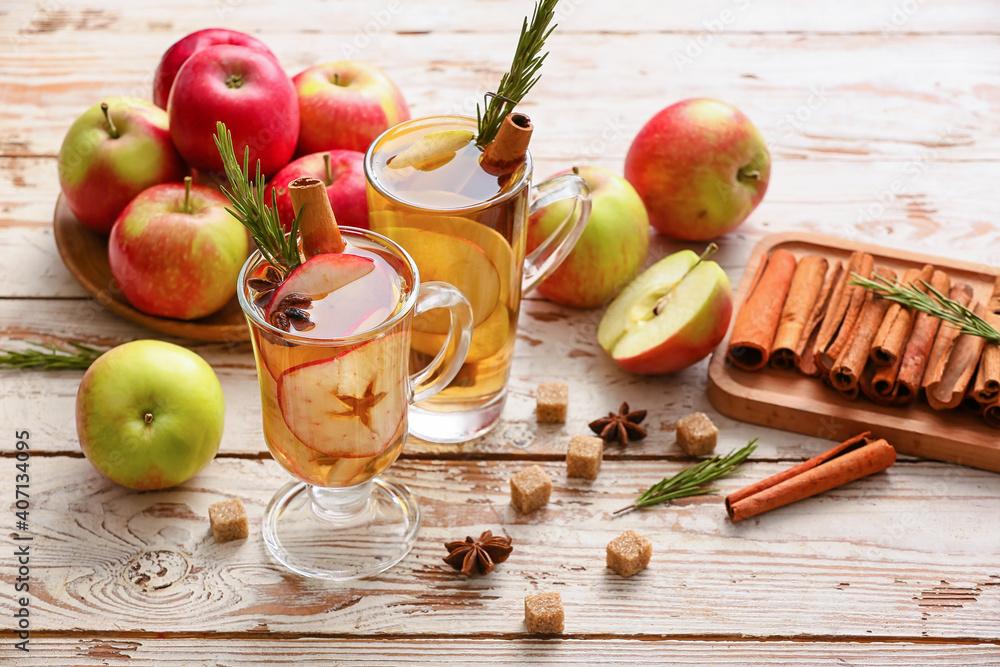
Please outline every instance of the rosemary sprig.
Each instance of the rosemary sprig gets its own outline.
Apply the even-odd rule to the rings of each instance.
[[[643,493],[630,505],[615,511],[613,515],[618,516],[638,508],[642,508],[685,497],[709,494],[719,490],[712,488],[702,488],[704,484],[727,477],[735,473],[746,459],[755,451],[757,438],[753,438],[747,445],[724,456],[717,456],[703,461],[655,484]]]
[[[938,318],[952,325],[962,333],[981,337],[991,344],[1000,344],[1000,332],[967,307],[943,294],[925,281],[920,282],[928,289],[925,293],[912,284],[906,285],[899,281],[875,274],[872,279],[867,279],[853,272],[850,283],[872,291],[886,299]]]
[[[556,26],[548,27],[554,17],[554,10],[558,0],[537,0],[529,25],[528,18],[524,19],[518,43],[510,69],[502,78],[495,94],[487,94],[484,98],[485,113],[477,106],[478,134],[475,142],[480,148],[484,148],[493,141],[504,119],[524,97],[540,78],[539,70],[548,54],[538,55],[544,43]]]
[[[217,132],[213,139],[222,158],[229,186],[220,188],[234,206],[226,209],[249,230],[255,243],[263,256],[270,264],[286,274],[301,264],[298,249],[298,230],[301,213],[295,219],[287,236],[282,228],[277,211],[276,194],[273,190],[270,207],[264,200],[265,182],[258,159],[256,167],[256,177],[251,184],[249,177],[249,145],[245,148],[242,169],[236,157],[231,134],[222,121],[217,123]]]
[[[31,342],[27,343],[37,349],[27,349],[18,351],[0,350],[0,367],[9,368],[38,368],[43,370],[56,369],[87,369],[105,351],[71,341],[66,343],[75,350],[58,347],[54,344],[45,345],[41,343]]]

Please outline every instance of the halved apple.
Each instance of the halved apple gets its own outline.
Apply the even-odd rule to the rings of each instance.
[[[696,253],[687,250],[665,257],[634,279],[613,301],[604,315],[598,328],[598,341],[619,366],[629,371],[644,374],[670,373],[692,365],[709,354],[726,335],[732,311],[732,299],[730,283],[724,271],[713,261],[700,261]]]
[[[326,253],[313,256],[291,272],[275,291],[268,305],[268,317],[288,294],[301,294],[313,300],[321,299],[330,293],[372,272],[375,267],[374,261],[368,258],[344,253]]]
[[[474,137],[472,131],[460,130],[446,130],[427,134],[396,155],[389,159],[387,166],[391,169],[398,169],[410,167],[423,171],[430,171],[446,164],[455,157],[456,153],[470,143]]]
[[[395,333],[368,342],[344,352],[333,358],[296,366],[282,373],[277,382],[278,403],[285,422],[291,432],[307,447],[330,457],[362,458],[375,456],[391,444],[393,435],[407,408],[406,376],[398,370],[407,367],[406,335]]]

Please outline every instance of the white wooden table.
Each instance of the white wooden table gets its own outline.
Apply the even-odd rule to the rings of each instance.
[[[1000,664],[1000,475],[904,457],[889,472],[738,525],[727,521],[720,494],[615,518],[610,514],[646,486],[690,464],[674,443],[668,423],[694,409],[708,411],[720,426],[722,453],[760,436],[760,447],[743,474],[720,483],[723,495],[826,449],[829,442],[733,422],[712,411],[705,398],[706,362],[673,376],[641,379],[619,371],[595,343],[600,311],[578,311],[530,298],[522,313],[509,401],[500,426],[484,439],[456,447],[411,442],[392,472],[419,495],[425,518],[412,555],[378,579],[341,587],[297,578],[269,560],[259,532],[260,515],[274,491],[288,480],[264,448],[255,371],[249,348],[184,342],[214,365],[227,395],[226,431],[219,456],[203,473],[180,487],[161,492],[133,493],[100,477],[80,453],[73,419],[79,372],[0,372],[0,491],[6,513],[0,550],[0,663],[21,665],[450,664],[576,664],[620,661],[653,664]],[[575,164],[597,164],[619,171],[634,132],[658,109],[686,97],[709,96],[732,103],[751,117],[769,141],[774,161],[771,190],[746,225],[720,241],[719,261],[736,283],[754,243],[771,231],[810,230],[992,264],[1000,263],[1000,65],[1000,7],[993,0],[643,1],[563,0],[543,78],[523,107],[537,125],[533,145],[538,178]],[[53,243],[51,220],[58,189],[55,160],[64,132],[79,113],[106,95],[150,96],[151,78],[162,51],[189,31],[220,24],[264,38],[289,72],[348,56],[381,65],[401,86],[416,115],[470,111],[507,67],[527,0],[404,0],[301,2],[292,10],[263,0],[7,1],[0,11],[0,340],[9,349],[29,340],[69,339],[107,346],[156,335],[113,316],[89,299],[64,268]],[[562,458],[568,438],[623,401],[649,410],[650,437],[626,449],[610,446],[598,481],[566,480]],[[17,563],[14,554],[14,431],[31,433],[30,654],[14,651]],[[487,578],[466,578],[443,564],[444,543],[488,529],[513,537],[514,555]],[[630,527],[650,537],[655,547],[650,569],[626,581],[604,567],[607,541]],[[508,506],[507,479],[531,462],[541,464],[556,482],[548,508],[525,517]],[[562,593],[567,625],[563,639],[543,640],[524,634],[523,596],[548,589]],[[255,529],[246,541],[217,545],[208,532],[207,506],[226,497],[242,497]],[[568,380],[573,401],[564,428],[535,424],[533,391],[539,381]],[[684,246],[656,236],[649,262]],[[139,587],[130,572],[151,573],[160,588]]]

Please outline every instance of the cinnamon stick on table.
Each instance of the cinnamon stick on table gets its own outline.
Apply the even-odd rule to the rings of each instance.
[[[828,267],[827,259],[818,255],[809,255],[798,261],[780,317],[770,356],[770,364],[776,368],[789,369],[795,365],[795,352],[811,313],[823,287]]]
[[[868,361],[873,341],[884,319],[891,302],[870,291],[866,291],[862,309],[849,342],[838,357],[830,372],[830,380],[835,389],[842,392],[849,392],[855,389]],[[896,274],[890,269],[880,267],[875,273],[891,281],[895,280]]]
[[[918,313],[909,339],[904,350],[892,393],[901,404],[909,403],[916,399],[938,330],[941,324],[941,319],[926,313]],[[943,294],[950,293],[950,279],[944,271],[934,270],[930,285]],[[884,381],[888,381],[888,377],[883,376]],[[878,383],[881,379],[877,378],[874,382]]]
[[[924,386],[928,405],[937,410],[956,408],[963,400],[969,383],[978,366],[986,340],[974,334],[961,334],[954,338],[950,349],[946,350],[938,360],[935,367],[929,367]],[[982,318],[985,314],[985,306],[978,304],[971,309]],[[952,329],[948,326],[941,329]]]
[[[795,257],[789,251],[780,248],[763,258],[751,283],[735,321],[727,352],[727,360],[738,368],[749,371],[759,370],[767,364],[777,328],[782,308],[787,295],[796,265]]]
[[[861,286],[848,284],[853,278],[854,272],[864,278],[870,278],[874,267],[874,258],[870,254],[857,251],[851,255],[843,280],[843,284],[836,301],[832,299],[817,337],[814,349],[815,360],[822,373],[829,373],[841,352],[850,342],[868,291]]]
[[[828,273],[821,290],[808,317],[795,350],[794,358],[795,364],[801,373],[814,377],[819,375],[819,369],[815,362],[814,350],[818,334],[831,300],[836,298],[836,290],[844,288],[844,264],[838,261]]]
[[[897,359],[902,353],[911,333],[915,318],[915,313],[912,309],[897,303],[892,303],[886,312],[885,316],[872,344],[871,359],[878,366],[890,366],[896,363]],[[912,268],[906,271],[902,281],[904,285],[911,286],[923,292],[927,291],[924,283],[930,283],[935,268],[928,263],[921,269]]]
[[[846,441],[816,457],[729,495],[725,500],[727,513],[733,522],[745,519],[840,486],[888,468],[895,462],[896,453],[893,447],[883,439],[867,442],[868,431]]]

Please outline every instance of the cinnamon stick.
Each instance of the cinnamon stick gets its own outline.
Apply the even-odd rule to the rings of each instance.
[[[303,254],[308,258],[319,254],[343,252],[346,246],[342,238],[330,203],[325,184],[319,179],[308,177],[302,177],[292,181],[288,187],[294,214],[299,217],[299,236]]]
[[[821,290],[808,317],[795,350],[795,363],[800,372],[808,376],[819,376],[819,369],[816,364],[814,355],[816,339],[830,303],[837,289],[841,289],[845,286],[843,281],[844,267],[843,262],[837,262],[827,275]]]
[[[873,341],[891,303],[872,292],[866,290],[862,309],[849,342],[838,357],[831,370],[830,375],[831,382],[835,389],[842,392],[849,392],[856,388],[869,357]],[[891,281],[895,280],[896,274],[890,269],[880,267],[876,273]]]
[[[928,382],[925,375],[925,391],[928,404],[934,409],[938,410],[955,408],[961,403],[969,383],[978,366],[986,340],[974,334],[962,334],[953,338],[950,348],[944,351],[931,371]],[[978,304],[971,309],[982,318],[985,314],[985,306]],[[942,328],[953,329],[949,326]]]
[[[912,401],[915,396],[909,395],[900,396],[899,389],[898,376],[903,360],[903,355],[899,354],[891,366],[878,366],[870,360],[859,383],[862,392],[872,401],[881,405],[904,405]]]
[[[872,344],[871,353],[871,359],[878,366],[890,366],[895,364],[898,358],[902,353],[911,333],[915,318],[915,311],[898,303],[892,303],[886,312],[885,316]],[[922,292],[926,292],[925,282],[929,283],[933,275],[934,269],[933,265],[927,264],[921,269],[912,268],[906,271],[903,278],[903,283],[914,287]]]
[[[524,162],[533,130],[533,126],[528,116],[518,112],[511,112],[504,119],[493,141],[485,149],[480,159],[480,165],[484,171],[494,176],[502,176],[513,172]]]
[[[743,520],[834,488],[886,469],[895,462],[896,453],[893,447],[883,439],[865,443],[868,432],[854,437],[814,458],[729,495],[725,501],[727,513],[733,522]]]
[[[1000,314],[1000,275],[996,276],[992,293],[987,305],[987,310],[992,313],[996,313]]]
[[[815,349],[815,360],[821,371],[828,373],[845,347],[849,344],[866,298],[867,290],[860,286],[847,284],[853,278],[852,273],[856,273],[865,278],[870,278],[874,267],[874,259],[870,254],[857,251],[851,255],[844,278],[844,285],[838,300],[828,312],[817,338]]]
[[[981,414],[986,424],[994,428],[1000,428],[1000,398],[997,398],[984,406]]]
[[[767,364],[781,312],[796,266],[796,259],[789,251],[779,248],[766,257],[762,259],[735,321],[727,353],[729,362],[741,369],[749,371],[759,370]]]
[[[983,350],[972,391],[974,398],[980,403],[987,403],[1000,396],[1000,345],[987,343]],[[986,312],[983,317],[994,328],[1000,330],[1000,314],[992,312]]]
[[[939,377],[945,366],[960,332],[958,328],[950,324],[942,322],[939,327],[929,354],[926,368],[920,386],[925,390],[930,383]],[[948,297],[964,306],[968,306],[973,296],[973,288],[967,284],[959,283],[953,285],[948,293]]]
[[[924,313],[918,313],[915,319],[913,329],[903,353],[903,358],[896,379],[896,386],[892,391],[900,401],[907,403],[912,402],[917,396],[941,321],[938,317]],[[933,287],[943,294],[950,293],[950,279],[944,271],[934,270],[930,283]]]
[[[827,259],[818,255],[810,255],[801,259],[797,264],[781,314],[770,356],[770,362],[775,368],[788,369],[795,365],[795,352],[811,313],[823,287],[828,267]]]

